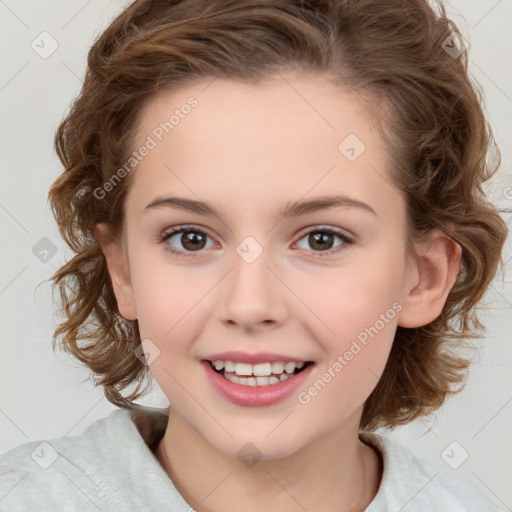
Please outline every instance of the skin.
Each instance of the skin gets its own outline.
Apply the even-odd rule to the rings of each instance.
[[[377,494],[382,475],[378,452],[357,438],[363,406],[384,370],[397,326],[412,327],[428,324],[440,314],[460,264],[460,246],[436,230],[427,242],[416,245],[418,260],[407,254],[405,242],[405,202],[400,192],[392,186],[389,171],[392,165],[371,118],[360,105],[357,96],[332,85],[325,77],[290,73],[256,86],[217,79],[158,94],[144,109],[134,147],[139,147],[159,124],[193,95],[199,103],[138,165],[127,199],[122,238],[114,240],[105,225],[97,225],[97,236],[105,253],[121,315],[130,320],[138,319],[142,339],[150,339],[160,352],[149,368],[172,406],[168,428],[155,454],[187,502],[198,511],[281,510],[362,511]],[[372,326],[395,302],[402,308],[335,377],[306,405],[299,403],[296,393],[276,404],[263,407],[246,407],[228,402],[213,389],[200,362],[206,355],[232,350],[286,354],[315,363],[305,385],[298,391],[308,390],[366,327]],[[291,202],[340,193],[368,204],[376,214],[354,207],[336,207],[289,218],[279,218],[279,210]],[[145,209],[154,199],[172,195],[205,201],[216,207],[220,216],[210,216],[169,207]],[[198,252],[184,246],[181,233],[162,243],[161,238],[172,226],[192,225],[207,231],[209,238]],[[327,227],[340,230],[354,241],[350,245],[335,235],[324,249],[312,245],[309,235]],[[351,163],[337,147],[352,132],[366,145],[366,150]],[[253,237],[264,251],[253,263],[247,263],[235,250],[247,236]],[[249,442],[256,446],[262,458],[253,467],[246,467],[236,453]],[[196,256],[180,257],[165,250],[170,247]],[[343,247],[337,254],[321,253]]]

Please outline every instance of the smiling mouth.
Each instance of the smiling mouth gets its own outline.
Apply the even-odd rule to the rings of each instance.
[[[215,360],[208,362],[213,370],[227,380],[233,383],[251,387],[260,386],[274,385],[289,379],[301,372],[314,363],[312,362],[265,362],[252,365],[253,364],[230,361]]]

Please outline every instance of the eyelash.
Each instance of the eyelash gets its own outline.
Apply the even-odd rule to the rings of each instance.
[[[354,245],[354,241],[344,233],[338,230],[328,227],[314,227],[302,235],[299,241],[311,233],[325,233],[338,236],[342,241],[343,243],[336,247],[325,251],[311,251],[316,253],[321,257],[339,253],[348,249],[350,245]],[[177,226],[166,232],[162,236],[159,241],[161,243],[165,243],[174,235],[188,231],[201,234],[203,236],[211,238],[206,231],[194,226]],[[201,255],[202,250],[194,251],[185,251],[177,250],[167,244],[164,250],[169,253],[181,257],[196,257]]]

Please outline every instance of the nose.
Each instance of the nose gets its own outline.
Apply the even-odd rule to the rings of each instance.
[[[274,265],[267,256],[266,250],[253,262],[249,263],[236,253],[233,259],[233,267],[226,277],[227,283],[224,284],[222,297],[220,303],[220,320],[228,326],[237,326],[247,332],[274,329],[285,322],[288,316],[288,311],[286,299],[286,288],[281,280],[277,277],[278,273]]]

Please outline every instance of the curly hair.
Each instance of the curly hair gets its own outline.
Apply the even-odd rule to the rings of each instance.
[[[440,3],[436,12],[427,0],[178,0],[136,0],[117,16],[90,48],[83,88],[56,132],[55,149],[65,169],[49,190],[49,200],[61,234],[75,255],[51,277],[54,288],[59,290],[63,320],[55,330],[53,341],[88,367],[110,402],[121,407],[137,406],[132,401],[145,394],[144,380],[150,375],[148,368],[133,353],[141,343],[137,320],[131,321],[120,316],[103,252],[93,232],[98,223],[106,223],[115,235],[122,231],[125,198],[133,177],[132,172],[99,199],[96,192],[115,175],[133,150],[133,137],[144,106],[159,92],[218,76],[257,85],[275,73],[290,69],[322,74],[363,96],[369,112],[375,116],[377,128],[393,159],[392,180],[407,200],[408,248],[437,227],[462,247],[462,258],[457,278],[440,316],[426,326],[415,328],[398,327],[384,374],[364,405],[360,429],[393,428],[434,411],[451,395],[462,389],[470,361],[457,352],[469,338],[481,337],[477,306],[503,261],[501,253],[508,231],[499,211],[488,201],[481,185],[499,169],[500,153],[482,108],[483,94],[469,76],[466,52],[450,51],[464,40]],[[127,393],[129,385],[138,385]]]

